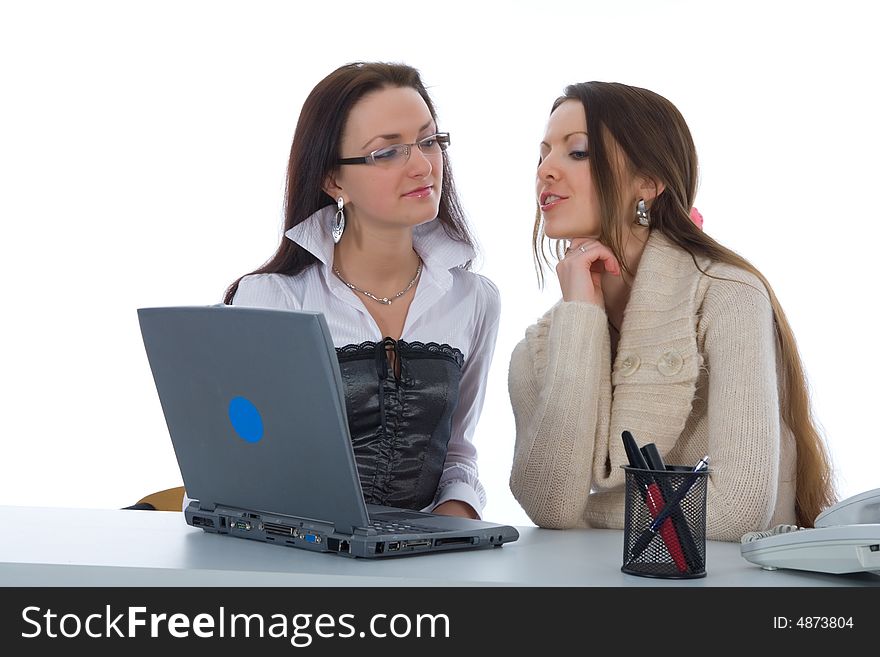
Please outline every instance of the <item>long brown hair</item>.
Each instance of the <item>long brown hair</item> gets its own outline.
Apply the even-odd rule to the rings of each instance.
[[[415,89],[424,100],[436,125],[437,119],[435,108],[417,69],[401,63],[369,62],[353,62],[337,68],[316,85],[304,102],[293,137],[287,171],[284,204],[284,233],[322,208],[336,202],[321,189],[326,176],[337,167],[341,138],[350,113],[357,102],[368,93],[388,87],[396,88],[407,87]],[[437,219],[451,238],[476,248],[457,194],[447,154],[443,152],[443,179]],[[283,235],[280,244],[272,257],[250,274],[271,273],[294,275],[319,261],[316,257]],[[242,276],[227,288],[223,303],[231,304]]]
[[[796,514],[798,526],[812,527],[815,517],[837,499],[829,454],[812,414],[807,381],[792,329],[772,288],[764,276],[743,257],[712,239],[691,221],[690,216],[698,182],[697,155],[689,128],[677,108],[665,98],[649,90],[622,84],[595,81],[569,85],[554,103],[553,110],[568,99],[583,103],[587,119],[591,171],[600,207],[600,241],[611,249],[625,271],[629,272],[622,248],[624,226],[632,220],[623,204],[612,148],[615,142],[626,157],[630,171],[662,184],[665,188],[650,204],[650,230],[660,232],[668,239],[689,253],[703,274],[709,276],[697,263],[697,256],[739,267],[755,275],[766,288],[773,311],[782,368],[780,403],[783,420],[795,436],[797,449]],[[534,257],[539,280],[543,284],[542,259],[549,265],[544,246],[545,235],[541,214],[537,211],[533,234]],[[556,242],[556,256],[561,256],[562,243]]]

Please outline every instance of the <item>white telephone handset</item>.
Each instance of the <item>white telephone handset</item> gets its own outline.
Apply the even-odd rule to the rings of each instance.
[[[746,533],[741,539],[741,554],[747,560],[769,570],[784,568],[831,573],[871,572],[880,575],[880,487],[847,498],[828,508],[816,517],[813,528],[802,528],[792,525],[778,525],[766,531]]]
[[[815,527],[827,527],[841,525],[880,523],[880,487],[853,496],[841,501],[819,514],[815,519],[814,523]]]

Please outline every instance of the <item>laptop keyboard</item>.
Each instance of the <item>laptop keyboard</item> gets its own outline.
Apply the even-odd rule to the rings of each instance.
[[[402,534],[408,534],[435,533],[443,530],[433,527],[429,527],[412,524],[378,520],[372,520],[371,524],[379,533]]]

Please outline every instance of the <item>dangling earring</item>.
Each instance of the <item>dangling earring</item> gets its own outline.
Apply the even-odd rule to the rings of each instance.
[[[344,203],[344,199],[340,196],[337,200],[337,206],[338,208],[335,214],[335,220],[332,226],[332,237],[335,244],[340,242],[345,227],[345,217],[343,209]]]
[[[637,204],[636,213],[636,223],[647,228],[650,224],[650,218],[648,210],[645,203],[644,199],[640,199]]]

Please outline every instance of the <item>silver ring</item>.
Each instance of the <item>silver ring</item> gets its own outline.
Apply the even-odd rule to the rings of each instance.
[[[580,245],[578,248],[580,252],[585,254],[586,253],[586,249],[585,249],[584,245]]]

